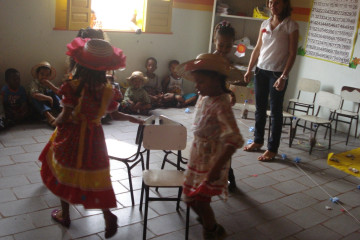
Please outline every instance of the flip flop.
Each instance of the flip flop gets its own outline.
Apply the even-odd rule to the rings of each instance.
[[[58,213],[63,211],[60,209],[56,209],[51,212],[51,216],[54,221],[60,224],[66,228],[69,228],[71,221],[70,219],[63,219],[61,216],[61,218],[57,216]]]
[[[264,162],[270,161],[274,160],[277,154],[277,153],[272,152],[268,150],[266,150],[262,155],[258,157],[258,160]]]
[[[259,151],[263,145],[263,144],[254,143],[254,142],[244,147],[243,150],[248,152]]]

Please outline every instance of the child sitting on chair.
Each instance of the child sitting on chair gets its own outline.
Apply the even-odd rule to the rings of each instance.
[[[157,75],[154,73],[157,68],[157,60],[153,57],[149,57],[146,61],[145,65],[146,69],[146,76],[148,80],[146,84],[145,83],[144,88],[147,92],[151,100],[152,107],[161,107],[163,104],[163,99],[162,88],[160,80],[159,80]]]
[[[24,87],[20,85],[20,75],[19,71],[13,68],[10,68],[5,71],[5,79],[6,85],[2,87],[1,92],[1,96],[3,104],[5,116],[5,127],[10,126],[18,122],[25,120],[29,113],[28,101],[26,91]]]
[[[56,70],[48,62],[44,61],[36,65],[32,68],[31,73],[34,79],[31,84],[30,90],[30,94],[31,102],[37,112],[46,117],[48,124],[52,127],[56,126],[54,122],[55,118],[52,113],[53,111],[60,112],[61,110],[60,103],[60,99],[57,93],[60,90],[50,82],[55,78],[56,74]]]
[[[164,102],[166,106],[173,106],[182,107],[195,104],[197,99],[197,94],[193,93],[184,94],[183,89],[183,78],[178,75],[175,71],[175,68],[179,65],[179,61],[175,60],[171,60],[169,63],[168,67],[170,71],[170,75],[165,78],[162,83],[164,95]]]
[[[127,78],[128,84],[129,82],[130,87],[128,87],[125,93],[124,99],[121,104],[121,111],[123,111],[129,113],[140,113],[146,115],[148,115],[148,113],[151,108],[151,101],[148,94],[142,86],[146,83],[147,79],[142,72],[138,71],[134,71],[129,78]]]

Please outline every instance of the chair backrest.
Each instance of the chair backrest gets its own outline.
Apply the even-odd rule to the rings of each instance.
[[[316,103],[320,109],[321,106],[321,108],[323,107],[327,108],[331,110],[336,110],[340,108],[341,103],[342,99],[340,95],[324,91],[319,91],[317,95],[316,102]]]
[[[306,78],[301,78],[299,82],[297,87],[299,91],[303,91],[315,93],[319,92],[321,83],[319,80],[315,80]]]
[[[356,88],[347,86],[343,86],[341,90],[341,97],[345,100],[347,101],[351,101],[355,103],[360,103],[360,88]]]
[[[143,145],[145,149],[152,150],[183,150],[186,148],[187,134],[186,128],[180,124],[177,125],[173,124],[166,124],[164,125],[145,125],[143,136]]]
[[[143,134],[144,126],[147,125],[155,124],[156,117],[153,115],[149,117],[145,119],[144,118],[144,123],[143,125],[139,125],[138,128],[137,134],[135,142],[136,144],[140,144],[140,146],[143,140]]]

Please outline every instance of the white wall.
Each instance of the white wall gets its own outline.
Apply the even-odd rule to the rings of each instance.
[[[66,69],[65,58],[66,46],[76,35],[77,31],[67,31],[53,30],[55,18],[55,0],[0,0],[0,27],[1,31],[0,38],[0,85],[4,85],[4,73],[7,68],[12,67],[18,69],[21,74],[22,85],[27,86],[32,79],[30,73],[31,67],[41,61],[46,60],[50,62],[57,70],[57,76],[54,81],[59,85]],[[169,60],[176,59],[181,62],[196,57],[198,53],[207,52],[210,33],[211,12],[207,11],[187,10],[175,8],[173,10],[172,34],[148,34],[144,33],[139,35],[132,33],[108,32],[108,35],[112,44],[122,49],[127,57],[127,67],[125,71],[116,73],[119,82],[130,75],[133,70],[145,70],[144,66],[146,57],[154,56],[158,61],[158,69],[156,72],[162,80],[168,73],[167,65]],[[191,90],[193,86],[189,81],[185,87],[185,91]]]

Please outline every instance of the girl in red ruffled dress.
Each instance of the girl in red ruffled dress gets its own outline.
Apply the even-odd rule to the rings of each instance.
[[[55,121],[57,127],[38,159],[42,162],[41,176],[45,185],[56,195],[61,199],[61,209],[54,210],[51,214],[53,220],[66,227],[70,227],[69,204],[81,204],[87,209],[102,209],[105,221],[105,238],[112,237],[117,231],[117,217],[108,209],[117,207],[114,191],[111,184],[109,162],[101,120],[105,113],[111,113],[112,118],[116,120],[124,120],[139,124],[144,121],[128,115],[118,112],[118,103],[113,99],[114,93],[112,85],[106,82],[106,71],[124,68],[126,58],[121,49],[113,47],[106,41],[98,39],[88,39],[76,38],[67,46],[68,50],[66,54],[73,58],[77,64],[75,73],[72,80],[67,81],[60,87],[60,93],[63,97],[62,101],[63,109]]]

